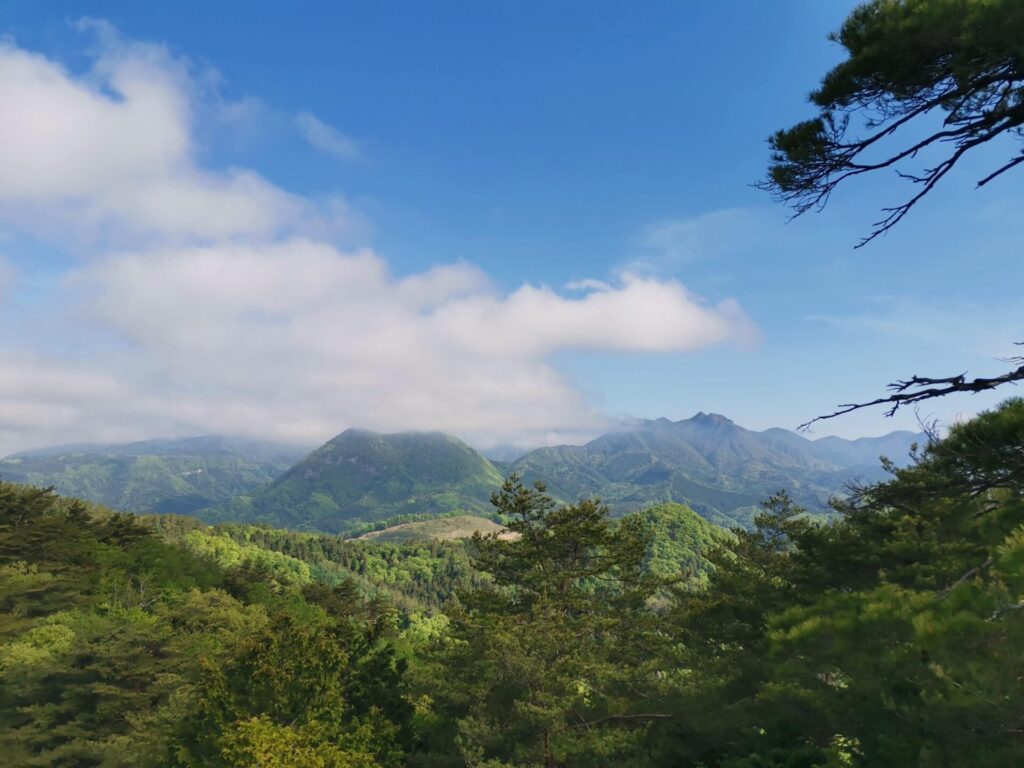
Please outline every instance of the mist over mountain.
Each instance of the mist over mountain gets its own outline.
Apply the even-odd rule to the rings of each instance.
[[[388,521],[464,514],[491,515],[490,495],[510,471],[546,484],[550,494],[563,501],[599,496],[619,515],[661,502],[686,503],[708,520],[724,525],[747,524],[763,499],[782,488],[814,513],[828,512],[828,499],[852,480],[873,481],[884,476],[879,459],[883,454],[898,464],[906,463],[911,445],[926,438],[906,431],[852,441],[830,436],[812,441],[787,429],[748,430],[717,414],[699,413],[685,420],[656,419],[637,422],[628,429],[607,433],[583,445],[546,447],[524,452],[508,447],[492,453],[493,461],[455,437],[439,433],[408,432],[388,435],[350,428],[313,451],[262,441],[212,436],[111,445],[75,445],[24,452],[0,460],[0,478],[56,487],[61,491],[125,510],[187,513],[213,520],[258,522],[299,529],[345,532]]]

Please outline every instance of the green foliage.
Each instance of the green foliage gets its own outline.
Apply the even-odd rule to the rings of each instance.
[[[235,723],[225,733],[221,741],[220,758],[229,765],[265,768],[375,768],[378,764],[371,753],[358,742],[367,740],[357,731],[347,736],[344,747],[326,740],[316,728],[300,725],[280,725],[264,715]]]
[[[896,470],[891,481],[862,488],[840,506],[842,519],[829,525],[808,520],[786,499],[776,497],[752,533],[738,531],[736,543],[711,558],[718,564],[706,593],[682,595],[673,623],[685,648],[682,655],[687,682],[675,706],[686,732],[667,736],[673,760],[682,765],[856,765],[1011,765],[1020,759],[1019,725],[1024,717],[1024,628],[1021,544],[1024,519],[1024,401],[1016,400],[953,429],[947,439],[927,446],[913,467]]]
[[[568,768],[608,765],[685,768],[1014,765],[1020,763],[1020,727],[1024,715],[1024,400],[1012,400],[926,445],[908,468],[889,467],[889,479],[850,490],[829,520],[809,514],[784,491],[769,496],[747,527],[721,532],[686,507],[667,503],[615,520],[591,498],[566,506],[512,476],[492,499],[507,528],[462,541],[385,543],[243,525],[209,525],[181,517],[136,518],[28,487],[0,482],[0,755],[16,766],[284,766]]]
[[[343,617],[331,615],[298,591],[293,573],[309,567],[278,553],[241,547],[225,537],[210,537],[218,545],[209,551],[194,524],[178,524],[177,531],[196,546],[184,548],[158,538],[135,518],[59,497],[48,491],[0,482],[0,745],[6,764],[21,766],[161,766],[170,764],[287,765],[275,746],[273,758],[264,759],[270,736],[295,747],[294,755],[306,756],[310,765],[397,766],[408,737],[409,706],[405,703],[402,682],[404,663],[395,659],[391,638],[395,633],[385,617],[370,618],[360,597],[348,594]],[[218,687],[218,681],[239,682],[262,662],[275,667],[265,686],[241,685],[252,694],[236,701]],[[301,699],[316,710],[317,716],[297,724],[280,723],[281,711]],[[206,730],[193,726],[218,701],[230,703],[237,718],[205,719]],[[319,728],[322,719],[341,718],[347,740],[343,748],[335,741],[340,731]],[[313,679],[328,692],[341,691],[342,700],[306,696]],[[227,571],[216,559],[226,562],[241,551],[240,567]],[[198,744],[215,747],[198,763]],[[281,690],[292,693],[288,703],[276,696]],[[334,702],[338,711],[330,713],[323,708]]]
[[[221,519],[260,521],[278,526],[338,533],[402,515],[443,515],[469,512],[486,513],[488,494],[502,479],[497,470],[482,456],[454,437],[433,433],[410,433],[383,435],[355,430],[348,430],[322,446],[271,484],[259,490],[249,501],[223,507],[219,513]]]
[[[575,505],[558,506],[543,493],[543,486],[525,489],[513,475],[492,500],[516,538],[476,535],[471,543],[476,567],[490,576],[490,582],[464,597],[465,609],[451,612],[450,638],[442,646],[454,685],[441,693],[437,706],[444,716],[431,735],[447,734],[468,766],[630,764],[649,715],[637,711],[631,687],[657,686],[653,671],[643,658],[644,640],[653,643],[654,632],[647,622],[645,604],[660,584],[643,570],[649,536],[636,518],[615,525],[608,518],[607,509],[588,499]],[[428,751],[436,757],[444,748],[433,742]]]
[[[627,519],[635,519],[650,532],[650,544],[647,554],[646,567],[653,575],[668,580],[681,577],[703,583],[711,566],[704,554],[730,538],[728,532],[707,522],[684,504],[664,503],[631,514]]]
[[[801,213],[824,204],[837,185],[854,176],[894,168],[921,155],[927,157],[924,170],[901,174],[918,188],[906,203],[889,209],[862,244],[892,227],[955,166],[964,154],[998,137],[1020,134],[1024,121],[1024,75],[1021,39],[1024,34],[1024,7],[1016,0],[872,0],[856,7],[833,38],[849,56],[826,74],[820,87],[810,95],[820,115],[775,134],[770,141],[773,151],[766,188]],[[980,186],[1024,161],[1020,153],[1013,153],[1010,160],[979,181]],[[850,128],[851,117],[863,116],[864,131]],[[935,156],[941,147],[948,147],[944,155]]]
[[[264,766],[318,764],[328,766],[375,766],[390,768],[401,764],[400,730],[377,704],[382,704],[400,721],[408,708],[401,699],[400,668],[393,667],[389,653],[372,653],[374,635],[345,622],[338,626],[284,618],[258,636],[226,667],[207,665],[200,683],[196,712],[184,721],[175,759],[184,765]],[[354,664],[350,652],[361,652],[364,657]],[[369,680],[367,672],[386,674]]]
[[[199,555],[213,560],[225,568],[247,567],[265,571],[274,582],[283,585],[299,585],[311,583],[310,568],[306,563],[284,554],[249,544],[240,544],[227,535],[195,530],[188,533],[184,540],[186,548]]]
[[[73,447],[26,453],[0,459],[0,477],[6,480],[45,487],[53,485],[59,493],[89,500],[116,509],[143,512],[189,514],[253,491],[274,479],[304,455],[305,451],[291,446],[215,437],[169,441],[149,441],[121,446]]]
[[[259,561],[261,552],[268,557],[278,555],[285,571],[306,567],[313,582],[334,587],[350,586],[363,598],[390,603],[406,613],[431,612],[454,598],[458,589],[470,586],[478,581],[461,542],[453,541],[416,540],[397,543],[345,539],[338,536],[277,530],[259,526],[232,525],[200,526],[198,530],[215,541],[215,545],[204,545],[207,549],[222,545],[225,537],[236,543],[241,551],[253,553],[254,559]],[[167,533],[187,540],[197,528],[191,525],[184,534],[179,518],[162,518],[160,524]]]

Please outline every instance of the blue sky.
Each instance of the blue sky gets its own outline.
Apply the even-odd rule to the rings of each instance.
[[[903,374],[995,373],[1024,331],[1019,293],[1021,176],[1009,174],[978,193],[972,182],[1015,148],[992,146],[960,168],[889,236],[854,251],[882,205],[900,201],[906,189],[893,177],[866,179],[837,193],[825,212],[787,223],[787,212],[750,185],[765,173],[768,134],[811,114],[805,96],[842,53],[825,36],[842,22],[850,3],[294,3],[46,3],[6,0],[0,13],[7,63],[25,77],[4,111],[34,104],[34,121],[97,125],[96,132],[39,130],[28,118],[0,133],[12,148],[0,197],[3,350],[12,368],[0,378],[0,451],[56,442],[229,430],[310,442],[349,427],[448,429],[478,443],[579,440],[626,417],[686,417],[699,410],[721,412],[749,428],[792,427],[842,401],[873,396]],[[823,424],[817,434],[863,435],[916,426],[913,412],[891,420],[874,411]],[[993,396],[935,402],[922,413],[947,422],[998,401]]]

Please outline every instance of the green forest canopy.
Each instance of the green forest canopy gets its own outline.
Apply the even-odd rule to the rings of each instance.
[[[1011,400],[923,448],[914,464],[840,502],[834,522],[809,518],[783,494],[766,501],[753,529],[725,535],[695,525],[678,509],[612,521],[598,502],[562,506],[511,478],[495,500],[517,539],[482,536],[464,544],[375,545],[253,527],[207,527],[185,518],[138,519],[24,486],[0,484],[0,747],[13,765],[430,766],[667,766],[1014,765],[1022,750],[1024,654],[1024,400]],[[674,516],[702,557],[680,548],[681,569],[671,571],[650,522]]]

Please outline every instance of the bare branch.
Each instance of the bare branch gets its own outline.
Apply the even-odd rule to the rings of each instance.
[[[984,178],[977,182],[976,187],[980,188],[999,176],[1006,171],[1011,169],[1019,164],[1024,163],[1024,153],[1022,155],[1009,162]]]
[[[816,422],[847,414],[857,410],[880,405],[888,405],[886,416],[892,417],[901,407],[955,393],[975,393],[991,390],[1003,385],[1024,381],[1024,361],[1015,369],[997,377],[967,379],[966,373],[950,377],[938,378],[914,376],[906,380],[891,383],[888,387],[894,394],[867,402],[840,404],[833,413],[816,417],[798,427],[798,431],[806,431]],[[1020,358],[1013,358],[1014,362],[1020,362]]]
[[[889,215],[874,224],[875,229],[854,247],[861,248],[899,223],[906,215],[958,162],[966,152],[997,137],[1010,128],[1024,122],[1024,117],[1018,116],[1009,121],[999,124],[982,134],[968,141],[959,142],[956,152],[933,168],[927,169],[924,176],[917,176],[903,173],[899,175],[916,183],[923,184],[923,188],[907,202],[897,207],[884,209]],[[997,174],[1008,168],[1004,167]]]
[[[958,586],[968,581],[983,572],[994,564],[993,558],[988,558],[981,564],[967,571],[955,581],[943,590],[941,594],[944,598],[950,592]]]
[[[583,722],[583,726],[589,728],[593,726],[604,722],[615,721],[646,720],[644,721],[659,719],[672,719],[674,716],[670,714],[650,713],[644,714],[625,714],[604,716],[588,722]]]
[[[1004,606],[994,611],[986,621],[990,622],[995,621],[1003,616],[1003,615],[1012,611],[1024,610],[1024,600],[1017,603]]]

